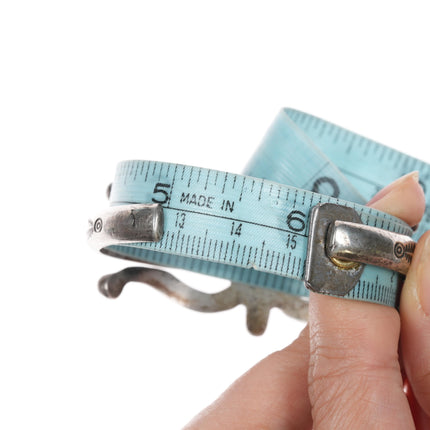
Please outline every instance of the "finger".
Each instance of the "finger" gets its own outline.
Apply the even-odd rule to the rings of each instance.
[[[214,403],[204,410],[187,425],[184,430],[240,429],[255,430],[265,428],[269,429],[306,430],[312,427],[309,402],[307,390],[307,374],[309,354],[309,341],[308,328],[306,327],[296,341],[286,348],[272,354],[260,362],[241,377]]]
[[[404,388],[409,404],[413,417],[416,429],[417,430],[428,430],[430,427],[430,417],[426,414],[418,403],[411,388],[410,384],[407,378],[404,381]]]
[[[419,177],[418,172],[414,171],[398,179],[380,191],[369,201],[368,205],[374,208],[391,214],[405,221],[411,226],[416,226],[420,221],[425,209],[425,200],[423,191],[418,181]]]
[[[417,244],[409,271],[405,281],[401,297],[400,308],[402,325],[401,336],[401,348],[404,365],[409,382],[416,399],[427,415],[430,415],[430,232],[426,232],[420,239]]]
[[[314,429],[352,428],[357,429],[381,428],[395,430],[413,429],[414,425],[408,403],[404,392],[397,352],[400,328],[400,318],[395,309],[376,304],[352,301],[311,293],[309,313],[310,341],[309,394],[312,410]],[[422,206],[415,205],[417,196],[423,197],[416,172],[401,178],[373,199],[372,206],[401,217],[409,223],[416,224],[422,215]],[[421,211],[417,217],[416,210]]]

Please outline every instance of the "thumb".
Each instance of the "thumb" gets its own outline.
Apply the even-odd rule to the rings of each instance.
[[[341,428],[388,428],[392,430],[400,430],[414,429],[413,420],[404,391],[397,351],[400,329],[400,317],[395,309],[372,303],[358,302],[311,293],[309,303],[310,361],[308,379],[313,421],[315,430]],[[371,206],[400,217],[412,225],[417,224],[423,213],[423,194],[418,182],[418,173],[412,173],[401,178],[380,192],[371,202]]]

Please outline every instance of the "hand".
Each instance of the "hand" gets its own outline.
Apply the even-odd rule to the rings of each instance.
[[[373,429],[402,430],[430,428],[430,231],[419,240],[401,295],[400,311],[382,305],[353,301],[311,293],[309,303],[309,322],[296,341],[286,348],[272,354],[260,362],[240,378],[216,401],[186,426],[187,430],[232,429],[284,429],[313,430],[331,429]],[[413,226],[418,224],[424,212],[425,200],[415,172],[399,179],[378,193],[368,205],[396,216]]]

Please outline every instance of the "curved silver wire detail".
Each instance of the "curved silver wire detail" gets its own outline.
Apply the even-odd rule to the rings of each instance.
[[[190,287],[169,273],[162,270],[145,267],[130,267],[116,273],[107,275],[101,278],[98,285],[100,292],[108,298],[117,298],[121,293],[125,285],[130,282],[138,282],[147,284],[171,298],[183,306],[201,312],[217,312],[231,309],[240,304],[244,305],[247,310],[247,328],[254,335],[262,335],[266,328],[271,307],[276,307],[282,310],[288,315],[301,320],[306,320],[308,307],[307,300],[280,292],[238,283],[233,283],[227,288],[217,293],[209,294]]]

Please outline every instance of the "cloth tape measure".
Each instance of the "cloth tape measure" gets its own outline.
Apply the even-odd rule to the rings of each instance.
[[[109,255],[166,267],[179,268],[227,279],[236,284],[272,290],[291,296],[307,298],[309,289],[326,294],[396,306],[403,277],[398,271],[405,273],[411,260],[416,239],[430,227],[430,211],[427,204],[425,216],[416,231],[397,218],[364,205],[379,189],[408,172],[418,170],[427,201],[430,184],[430,165],[308,114],[292,109],[282,109],[269,129],[260,146],[241,175],[197,167],[154,161],[126,161],[119,163],[110,191],[110,208],[90,222],[89,241],[96,248]]]

